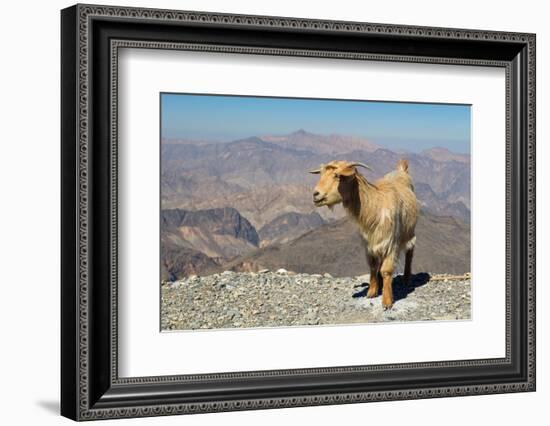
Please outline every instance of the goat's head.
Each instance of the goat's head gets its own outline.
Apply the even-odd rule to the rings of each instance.
[[[350,190],[351,185],[355,183],[356,172],[356,167],[360,166],[372,170],[369,166],[361,163],[342,161],[332,161],[326,164],[322,164],[318,169],[309,171],[311,173],[320,175],[319,181],[314,189],[313,196],[314,205],[318,207],[325,206],[331,207],[343,201],[343,194]]]

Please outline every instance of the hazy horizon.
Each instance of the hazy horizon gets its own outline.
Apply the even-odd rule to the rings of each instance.
[[[417,152],[436,147],[446,148],[452,152],[470,154],[470,106],[466,105],[350,100],[286,98],[241,96],[161,93],[161,138],[168,140],[185,140],[208,141],[215,143],[226,142],[253,137],[288,135],[301,130],[311,134],[352,136],[362,138],[388,149]]]

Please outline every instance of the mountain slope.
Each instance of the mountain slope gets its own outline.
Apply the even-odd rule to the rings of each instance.
[[[323,157],[307,151],[291,148],[286,148],[260,139],[256,137],[249,138],[228,143],[196,146],[187,144],[163,144],[161,150],[161,157],[163,177],[170,177],[174,179],[192,179],[199,184],[203,178],[218,178],[228,185],[236,185],[242,188],[249,188],[259,185],[303,182],[307,170],[317,164]]]
[[[173,281],[180,278],[191,275],[198,274],[207,269],[214,268],[220,264],[217,261],[194,249],[178,245],[164,240],[161,246],[161,251],[160,255],[161,261],[161,280]]]
[[[470,155],[464,154],[454,153],[447,149],[443,147],[434,147],[429,149],[422,151],[422,154],[431,158],[434,160],[439,161],[446,162],[451,161],[455,161],[463,163],[470,163]]]
[[[429,185],[436,197],[419,198],[426,210],[439,214],[460,212],[459,218],[468,221],[470,201],[470,163],[454,161],[437,161],[426,155],[410,153],[402,154],[386,149],[340,151],[353,148],[353,144],[337,143],[331,144],[341,153],[326,153],[322,147],[312,151],[305,150],[305,146],[270,142],[254,137],[233,142],[202,145],[180,144],[163,144],[161,154],[162,167],[161,188],[163,208],[206,209],[230,206],[245,214],[258,229],[265,225],[281,213],[294,211],[302,213],[311,213],[311,193],[317,178],[306,171],[334,159],[342,159],[366,163],[375,169],[374,173],[363,171],[368,179],[375,179],[394,169],[398,160],[405,156],[409,160],[411,174],[415,183]],[[462,203],[466,209],[452,203]],[[252,203],[251,199],[256,199],[259,203]]]
[[[328,223],[306,233],[294,240],[283,244],[274,244],[254,251],[222,265],[218,268],[212,268],[208,272],[217,272],[223,270],[247,271],[267,268],[273,270],[284,268],[297,272],[310,273],[329,273],[335,276],[361,275],[369,272],[363,246],[355,224],[347,219],[343,219]],[[417,242],[413,264],[414,272],[449,273],[462,273],[470,271],[470,226],[450,217],[440,217],[421,212],[417,226]]]
[[[262,247],[275,243],[284,243],[296,238],[299,235],[323,225],[325,223],[323,219],[316,211],[308,214],[303,214],[295,212],[290,212],[279,216],[261,228],[258,233],[261,240]]]
[[[470,215],[470,211],[463,202],[459,200],[451,202],[446,199],[445,195],[439,195],[435,193],[428,183],[417,183],[415,186],[415,193],[420,206],[424,209],[438,216],[450,216],[458,218],[466,223],[470,223],[471,220]]]
[[[191,249],[202,253],[211,258],[228,258],[245,253],[259,246],[259,238],[256,230],[247,219],[241,216],[237,210],[229,208],[192,211],[179,209],[165,210],[161,211],[161,240],[163,244]]]

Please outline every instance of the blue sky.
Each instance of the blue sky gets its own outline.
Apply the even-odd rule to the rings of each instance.
[[[319,134],[336,134],[360,136],[391,149],[402,149],[414,152],[439,145],[455,152],[470,153],[470,105],[432,104],[311,99],[271,98],[213,95],[173,94],[163,93],[161,98],[161,137],[168,139],[188,139],[222,141],[229,141],[253,136],[287,134],[300,129]]]

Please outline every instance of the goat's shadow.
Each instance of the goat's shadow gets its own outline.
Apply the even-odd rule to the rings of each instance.
[[[403,275],[399,275],[393,278],[392,285],[394,301],[397,301],[405,298],[417,288],[422,286],[428,283],[431,277],[428,273],[423,272],[411,276],[410,284],[405,283]],[[353,298],[366,297],[369,287],[369,283],[363,283],[359,286],[363,288],[352,295]],[[381,278],[379,275],[379,282],[382,283]],[[381,285],[380,287],[380,294],[381,292]]]

